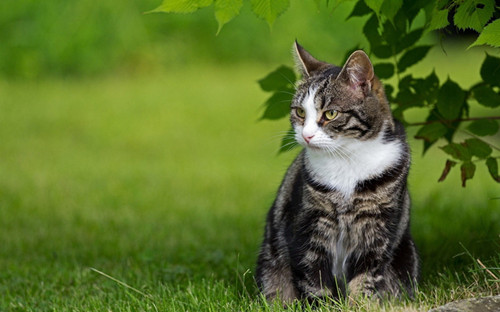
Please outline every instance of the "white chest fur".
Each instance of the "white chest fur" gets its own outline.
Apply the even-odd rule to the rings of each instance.
[[[377,138],[367,141],[362,141],[346,138],[340,138],[337,140],[335,150],[329,151],[307,148],[306,151],[306,165],[313,179],[319,183],[328,187],[339,191],[347,198],[352,195],[358,182],[375,177],[383,173],[387,169],[396,164],[402,156],[403,150],[401,145],[398,141],[384,142],[381,134]]]

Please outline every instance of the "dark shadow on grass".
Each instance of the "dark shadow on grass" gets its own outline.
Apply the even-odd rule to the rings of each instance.
[[[500,215],[498,209],[499,201],[494,202],[486,198],[473,207],[463,207],[450,194],[447,199],[440,195],[431,196],[424,204],[414,207],[412,232],[418,248],[421,259],[422,277],[423,282],[439,273],[446,271],[466,272],[476,265],[476,259],[480,259],[485,262],[498,257],[500,253]]]

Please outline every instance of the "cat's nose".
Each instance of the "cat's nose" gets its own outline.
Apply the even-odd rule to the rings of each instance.
[[[315,136],[313,135],[307,135],[303,134],[303,137],[307,144],[308,143],[312,140],[312,138]]]

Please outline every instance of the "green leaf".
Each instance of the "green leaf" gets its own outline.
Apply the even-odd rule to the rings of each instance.
[[[427,142],[432,143],[436,141],[440,138],[447,132],[447,127],[442,124],[438,122],[435,122],[430,124],[422,126],[419,130],[415,136],[416,139],[422,139]]]
[[[377,76],[381,79],[387,79],[393,76],[394,74],[394,65],[391,63],[381,63],[374,65],[374,71]]]
[[[372,47],[372,53],[376,56],[381,59],[385,59],[390,58],[393,54],[391,46],[387,45],[377,45],[379,46]]]
[[[258,82],[261,88],[265,91],[274,91],[281,90],[289,86],[295,84],[296,78],[294,71],[289,67],[283,65],[278,68],[269,74],[265,77],[259,80]]]
[[[422,80],[418,80],[414,87],[417,95],[420,94],[423,98],[424,102],[428,104],[428,105],[432,105],[436,100],[439,90],[439,80],[434,70],[429,76]]]
[[[409,50],[405,52],[401,58],[398,63],[398,70],[400,73],[404,72],[407,68],[414,65],[420,61],[425,57],[432,46],[420,46]]]
[[[448,26],[449,25],[448,16],[448,11],[447,9],[441,10],[437,10],[436,8],[432,11],[431,15],[430,20],[427,27],[427,31],[430,31],[444,28]],[[426,18],[429,19],[429,17]]]
[[[343,4],[341,3],[356,1],[354,0],[326,0],[327,6],[328,7],[331,2],[332,4],[332,8],[335,9],[340,5]]]
[[[383,41],[388,39],[385,37],[391,37],[387,29],[395,29],[390,23],[386,23],[384,31],[384,37],[378,32],[379,24],[378,17],[374,14],[372,14],[365,24],[363,28],[363,32],[370,44],[370,48],[372,53],[377,57],[383,59],[390,58],[393,54],[392,47]]]
[[[400,82],[399,87],[399,92],[397,97],[399,105],[410,107],[417,106],[432,105],[436,102],[437,95],[439,88],[439,80],[434,71],[429,76],[424,79],[418,78],[413,78],[412,75],[405,76]]]
[[[487,54],[486,58],[483,63],[481,67],[480,73],[483,80],[488,83],[493,85],[500,86],[500,58],[494,57]]]
[[[397,111],[403,111],[412,107],[422,107],[425,105],[434,105],[439,87],[439,81],[434,71],[429,76],[424,79],[418,78],[420,79],[413,78],[412,75],[408,75],[401,79],[399,85],[399,91],[395,101],[398,105]],[[434,120],[436,119],[429,119],[426,121]]]
[[[291,127],[283,137],[281,143],[280,148],[278,153],[280,154],[287,151],[291,150],[299,146],[294,137],[294,135],[295,131]]]
[[[467,48],[469,48],[480,45],[489,45],[493,47],[500,47],[500,19],[498,19],[485,26],[484,28],[477,39]]]
[[[452,142],[453,141],[453,137],[457,130],[460,124],[460,121],[456,120],[458,121],[454,121],[448,124],[447,127],[448,130],[444,137],[448,142]],[[462,109],[461,112],[463,111]]]
[[[381,6],[380,10],[381,14],[386,16],[393,24],[394,22],[394,18],[396,15],[398,11],[402,6],[403,4],[403,0],[384,0]]]
[[[293,90],[284,90],[282,91],[278,91],[273,94],[265,103],[266,108],[263,114],[260,119],[261,120],[265,119],[276,120],[285,117],[289,114],[290,108],[290,104],[292,100],[293,96]]]
[[[416,43],[422,36],[423,32],[423,28],[419,28],[412,31],[406,35],[400,40],[396,43],[396,53],[398,53],[410,47]]]
[[[348,15],[347,20],[351,18],[352,17],[358,17],[366,15],[372,12],[370,8],[367,6],[363,0],[362,0],[357,1],[357,2],[349,16]]]
[[[268,23],[269,27],[271,27],[278,16],[284,12],[289,6],[291,0],[251,0],[252,11],[259,17],[263,19]]]
[[[449,155],[456,159],[464,161],[470,161],[472,157],[472,155],[467,147],[462,144],[452,143],[448,143],[450,144],[440,147],[440,149],[441,149]]]
[[[394,91],[394,87],[391,85],[387,83],[385,83],[384,86],[386,96],[389,102],[393,102],[394,101],[394,97],[393,99],[392,94]]]
[[[377,15],[380,14],[381,9],[384,2],[384,0],[365,0],[366,5],[376,13]]]
[[[466,180],[472,179],[474,175],[476,167],[475,164],[469,161],[465,162],[461,165],[461,173],[462,187],[465,187],[466,185]]]
[[[436,5],[437,9],[442,10],[440,9],[449,8],[452,4],[453,6],[454,1],[455,0],[437,0],[436,3]]]
[[[490,86],[481,85],[472,89],[473,95],[476,100],[481,104],[488,107],[494,108],[500,106],[500,95],[493,90]]]
[[[243,0],[215,0],[215,16],[218,23],[218,29],[217,33],[219,33],[223,26],[239,14],[241,8],[243,4]]]
[[[498,132],[499,128],[498,122],[495,120],[488,119],[484,119],[482,120],[477,120],[473,122],[467,127],[469,131],[470,131],[474,134],[480,136],[487,136],[496,134]]]
[[[400,30],[396,29],[395,25],[390,22],[391,21],[387,21],[383,24],[382,35],[381,33],[382,36],[390,46],[396,46],[401,39],[404,34],[404,30]]]
[[[372,14],[363,27],[363,33],[367,39],[370,44],[372,51],[374,47],[380,45],[382,40],[383,40],[381,35],[379,34],[378,29],[379,25],[377,16],[374,14]]]
[[[481,159],[483,159],[491,155],[492,151],[492,148],[486,143],[480,140],[475,138],[473,138],[465,140],[463,144],[467,147],[470,152],[472,156],[475,156]]]
[[[404,12],[404,15],[409,23],[410,27],[413,22],[413,21],[422,9],[423,10],[428,7],[432,7],[434,3],[434,0],[415,0],[413,1],[403,1],[402,11]]]
[[[179,13],[191,13],[196,11],[201,8],[210,6],[213,2],[213,0],[164,0],[160,6],[150,12],[156,12]]]
[[[483,27],[490,19],[493,15],[495,8],[495,0],[465,0],[456,10],[454,17],[454,24],[460,29],[465,30],[469,28],[474,30],[478,32],[482,31]]]
[[[490,174],[495,181],[500,183],[500,177],[498,173],[498,164],[497,159],[490,157],[486,160],[486,164],[488,168]]]
[[[447,160],[445,166],[445,167],[440,178],[439,178],[438,182],[441,182],[445,180],[452,167],[453,167],[457,164],[456,162],[451,160]]]
[[[282,65],[265,77],[259,80],[258,83],[263,91],[274,92],[272,96],[265,102],[266,109],[260,119],[269,119],[273,120],[282,118],[288,115],[290,108],[290,103],[294,94],[294,90],[293,88],[296,78],[294,71],[290,68]]]
[[[459,85],[448,78],[448,80],[443,84],[439,90],[437,98],[437,107],[438,111],[445,119],[452,120],[458,118],[461,112],[464,105],[465,96],[465,92],[461,89]]]

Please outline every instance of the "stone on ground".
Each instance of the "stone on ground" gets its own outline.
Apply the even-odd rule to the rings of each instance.
[[[494,296],[479,298],[475,298],[464,300],[457,301],[449,303],[444,305],[430,310],[429,312],[500,312],[500,295],[496,295],[498,296]]]

